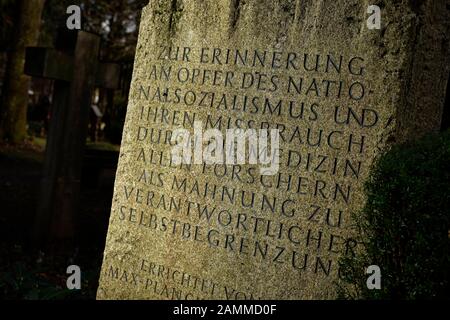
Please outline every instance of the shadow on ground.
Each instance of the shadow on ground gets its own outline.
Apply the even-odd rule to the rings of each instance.
[[[7,299],[94,299],[96,291],[106,235],[112,197],[115,171],[118,154],[117,150],[90,147],[84,160],[81,199],[82,207],[76,218],[76,237],[74,247],[62,253],[36,252],[31,250],[30,236],[37,204],[44,154],[43,147],[31,144],[19,147],[0,146],[0,298]],[[67,267],[73,264],[80,266],[82,273],[82,289],[78,291],[70,291],[66,289]]]

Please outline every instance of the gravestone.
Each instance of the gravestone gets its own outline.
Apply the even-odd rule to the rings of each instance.
[[[336,298],[334,281],[338,278],[338,259],[344,253],[359,249],[352,237],[352,216],[364,203],[363,185],[377,156],[392,144],[416,138],[428,132],[439,130],[448,73],[448,9],[443,1],[375,1],[381,9],[381,29],[368,29],[367,24],[369,3],[360,0],[332,1],[213,0],[169,1],[152,1],[143,11],[129,103],[123,137],[106,246],[97,297],[103,299],[329,299]],[[262,175],[257,165],[177,164],[170,162],[175,130],[181,128],[193,131],[195,121],[200,121],[204,129],[278,129],[280,134],[280,169],[273,175]]]
[[[83,31],[69,31],[65,29],[60,29],[55,42],[55,48],[33,47],[27,48],[25,66],[25,73],[31,76],[54,80],[54,93],[52,111],[52,117],[47,141],[43,175],[33,234],[33,243],[37,246],[48,244],[61,244],[61,240],[73,240],[75,214],[78,210],[81,172],[83,155],[87,132],[89,111],[94,87],[114,89],[118,88],[120,75],[120,68],[119,64],[99,62],[100,36]]]

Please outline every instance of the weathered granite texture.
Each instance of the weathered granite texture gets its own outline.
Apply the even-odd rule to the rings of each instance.
[[[334,281],[338,272],[337,260],[344,251],[353,250],[351,213],[357,211],[364,203],[363,185],[375,157],[392,143],[414,138],[439,128],[449,70],[449,4],[442,0],[415,1],[307,0],[156,0],[144,7],[132,84],[98,296],[103,299],[331,299],[336,297]],[[193,118],[210,127],[276,128],[281,131],[281,167],[278,175],[261,177],[254,166],[207,166],[197,165],[178,167],[168,165],[171,131],[181,127],[192,129]],[[366,25],[367,7],[373,3],[381,8],[382,30],[369,30]]]

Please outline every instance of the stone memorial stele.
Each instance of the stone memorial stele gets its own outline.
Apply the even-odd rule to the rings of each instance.
[[[104,257],[97,297],[101,299],[335,299],[335,281],[338,277],[338,259],[344,253],[359,249],[353,238],[352,214],[364,205],[364,183],[377,156],[391,144],[413,139],[439,128],[448,76],[448,9],[444,0],[411,1],[311,0],[153,0],[143,9],[131,90],[123,137]],[[274,174],[262,174],[261,164],[177,163],[171,160],[171,152],[176,144],[174,131],[184,128],[191,132],[200,125],[202,130],[217,129],[225,135],[227,129],[277,129],[279,133],[279,169]],[[379,8],[380,30],[367,22],[377,18]]]

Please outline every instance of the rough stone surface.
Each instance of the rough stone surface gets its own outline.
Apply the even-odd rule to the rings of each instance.
[[[336,297],[334,281],[338,271],[337,260],[344,251],[353,249],[351,213],[357,211],[364,203],[363,184],[377,155],[392,143],[407,140],[439,128],[449,70],[448,7],[445,1],[406,1],[244,0],[154,0],[144,8],[128,109],[98,295],[99,299],[330,299]],[[193,117],[205,125],[220,124],[223,132],[231,122],[231,127],[276,128],[282,130],[280,175],[261,177],[256,167],[247,165],[223,167],[193,165],[189,168],[167,165],[171,146],[164,141],[171,131],[184,126],[191,131]],[[366,25],[369,4],[380,5],[382,17],[382,30],[369,30]],[[242,79],[247,72],[256,80],[249,88],[242,88]],[[247,49],[247,62],[235,61],[236,49],[243,55]],[[196,80],[183,81],[186,74],[194,74],[198,72]],[[228,83],[224,80],[227,72],[233,72],[233,78]],[[162,47],[172,47],[171,56],[167,51],[160,55]],[[184,62],[182,52],[186,46],[189,60]],[[171,59],[179,46],[181,52],[177,60]],[[201,79],[205,69],[209,77],[204,84]],[[162,67],[171,73],[166,80]],[[245,95],[249,103],[243,108]]]

